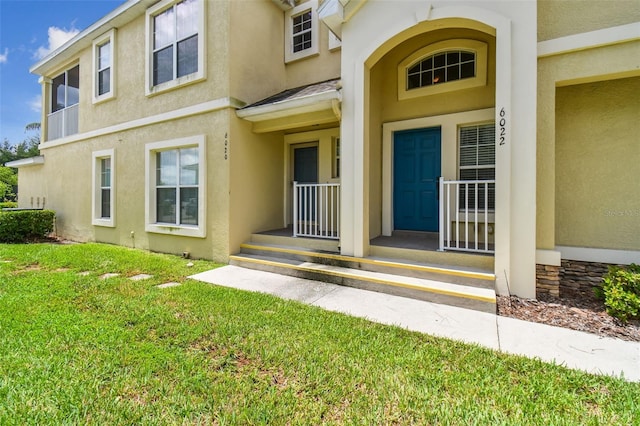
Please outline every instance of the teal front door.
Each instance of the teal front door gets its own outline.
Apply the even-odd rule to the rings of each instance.
[[[437,128],[431,128],[400,131],[394,133],[393,165],[393,203],[394,229],[399,230],[428,231],[433,232],[438,231],[438,179],[441,173],[441,129]]]

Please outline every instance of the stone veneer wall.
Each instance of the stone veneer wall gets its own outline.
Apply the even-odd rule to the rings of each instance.
[[[536,264],[536,297],[538,298],[542,295],[548,295],[554,297],[559,297],[560,293],[560,281],[561,267],[557,266]]]
[[[603,276],[608,272],[608,268],[612,264],[569,260],[561,260],[560,289],[560,296],[583,296],[588,297],[594,295],[594,287],[601,285]]]
[[[542,265],[536,264],[536,297],[543,295],[548,295],[554,297],[566,296],[573,297],[577,296],[582,297],[590,297],[594,296],[594,287],[601,285],[603,276],[608,272],[608,268],[613,264],[568,260],[561,260],[561,266]]]

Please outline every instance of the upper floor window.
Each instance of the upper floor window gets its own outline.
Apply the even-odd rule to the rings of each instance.
[[[115,96],[115,71],[114,67],[115,61],[115,28],[93,42],[93,62],[94,66],[93,87],[93,101],[94,103],[109,99]]]
[[[148,76],[148,94],[203,78],[204,74],[204,0],[195,0],[169,1],[165,0],[147,11],[148,39],[148,56],[147,60]]]
[[[79,115],[78,106],[80,95],[80,79],[79,66],[76,65],[51,80],[50,113],[47,119],[47,140],[53,140],[79,133],[78,132]]]
[[[407,90],[469,78],[475,77],[475,73],[476,57],[475,52],[456,50],[436,54],[428,57],[407,70]]]
[[[80,88],[79,81],[79,65],[76,66],[66,71],[53,79],[52,83],[51,106],[51,113],[79,104],[79,92]]]
[[[285,13],[286,29],[285,52],[285,62],[290,62],[319,53],[318,36],[319,26],[317,12],[317,0],[311,0],[300,4]]]
[[[310,9],[294,17],[292,23],[293,27],[292,31],[293,41],[293,52],[295,53],[312,47],[312,14]]]
[[[481,41],[462,39],[454,39],[432,44],[418,50],[403,60],[398,67],[398,99],[400,100],[487,85],[487,44]]]

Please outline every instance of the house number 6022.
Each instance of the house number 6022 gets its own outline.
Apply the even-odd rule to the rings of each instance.
[[[499,144],[500,146],[505,145],[506,141],[506,113],[504,108],[502,108],[499,113],[500,117],[499,124]]]

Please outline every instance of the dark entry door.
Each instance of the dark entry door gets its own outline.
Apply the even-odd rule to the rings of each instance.
[[[440,127],[402,131],[394,133],[393,184],[393,199],[394,229],[438,232],[438,179],[441,173],[441,132]]]
[[[311,146],[309,147],[294,148],[294,181],[301,183],[318,183],[318,146]]]
[[[299,184],[314,184],[318,182],[318,146],[308,146],[306,147],[294,148],[294,180]],[[298,220],[310,226],[309,223],[316,220],[317,214],[316,210],[317,202],[317,186],[304,186],[297,188],[297,195],[298,205],[293,207],[297,209],[297,216]]]

